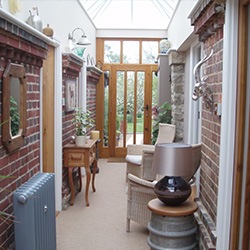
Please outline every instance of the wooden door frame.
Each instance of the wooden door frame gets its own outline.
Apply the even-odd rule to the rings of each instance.
[[[234,172],[234,176],[232,204],[231,226],[230,235],[230,250],[238,249],[240,241],[242,239],[242,250],[248,249],[249,239],[249,218],[250,205],[249,200],[247,196],[249,194],[250,188],[249,181],[250,183],[250,170],[249,147],[248,150],[247,171],[246,182],[246,186],[241,185],[243,181],[244,153],[244,146],[247,139],[249,144],[249,137],[245,139],[245,125],[247,121],[245,116],[246,108],[247,76],[247,59],[246,55],[248,54],[248,27],[247,23],[248,19],[248,5],[250,4],[250,0],[240,0],[239,5],[239,33],[238,56],[238,60],[239,64],[238,69],[237,92],[237,97],[236,126],[235,149]],[[243,216],[248,219],[248,220],[244,220],[243,227],[243,237],[244,238],[240,239],[241,213],[242,209],[241,204],[243,198],[244,200],[244,209]],[[242,189],[245,189],[245,197],[242,197]]]
[[[144,105],[149,105],[149,111],[148,116],[152,118],[152,83],[152,78],[150,81],[150,73],[153,69],[151,66],[138,64],[132,65],[133,64],[124,65],[126,64],[119,65],[112,65],[110,69],[111,73],[110,84],[111,88],[110,90],[109,107],[112,107],[109,113],[111,119],[115,120],[116,114],[116,104],[115,106],[117,95],[116,90],[116,86],[111,86],[116,83],[116,72],[119,71],[130,72],[128,71],[141,72],[145,72],[144,93]],[[144,143],[149,143],[151,140],[151,124],[148,120],[148,118],[144,116],[144,133],[146,140],[144,138]],[[119,148],[115,147],[110,147],[110,154],[112,158],[112,156],[121,157],[125,157],[126,153],[126,148],[124,151],[124,147]],[[109,123],[109,131],[116,131],[115,123]],[[109,136],[111,141],[114,142],[115,140],[115,134]],[[133,136],[135,137],[137,131],[133,131]],[[137,77],[135,74],[135,83],[137,83]],[[134,113],[134,121],[136,118],[136,113]],[[126,73],[124,81],[127,81]],[[136,96],[135,97],[135,103],[137,103]],[[126,102],[126,100],[123,101]],[[123,111],[126,112],[126,110]]]
[[[54,109],[54,103],[55,99],[54,96],[55,80],[54,82],[55,76],[54,66],[55,56],[55,47],[50,46],[48,51],[46,60],[43,61],[42,94],[42,137],[41,135],[42,143],[42,168],[43,172],[55,173],[54,160],[55,153],[54,148],[55,141],[54,140],[54,116],[55,118]]]
[[[102,118],[104,113],[104,85],[103,87],[104,79],[104,74],[102,74],[99,80],[100,84],[97,85],[97,96],[96,105],[98,108],[96,111],[96,129],[100,131],[100,138],[103,138],[104,132],[103,133],[104,122]],[[103,67],[102,68],[103,72],[108,71],[110,72],[112,66],[108,64],[104,64],[104,41],[107,40],[117,40],[121,41],[128,40],[153,40],[158,41],[161,39],[153,38],[144,39],[134,38],[97,38],[96,41],[96,61],[99,62],[103,63]],[[103,146],[103,142],[98,144],[99,153],[99,157],[108,158],[110,154],[110,153],[109,149]],[[151,65],[151,72],[156,71],[157,71],[158,66],[156,65]],[[112,81],[112,79],[109,80]]]

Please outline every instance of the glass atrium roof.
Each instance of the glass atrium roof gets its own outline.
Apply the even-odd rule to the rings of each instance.
[[[84,8],[92,20],[95,25],[97,29],[166,29],[171,19],[179,0],[80,0]]]

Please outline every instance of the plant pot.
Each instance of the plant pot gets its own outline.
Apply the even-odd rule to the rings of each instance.
[[[76,136],[75,141],[76,146],[81,146],[79,147],[84,146],[85,146],[86,140],[86,136]]]

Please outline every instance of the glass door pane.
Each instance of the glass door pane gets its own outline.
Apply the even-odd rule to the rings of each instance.
[[[134,93],[135,85],[135,75],[133,71],[128,71],[126,75],[127,94],[126,103],[126,123],[127,133],[126,135],[127,139],[126,144],[133,144],[134,140],[134,135],[133,137],[134,129],[134,120],[135,100],[134,102],[135,96],[135,91]]]
[[[126,105],[127,109],[126,115],[127,114],[126,124],[127,130],[127,138],[126,145],[129,144],[139,144],[143,143],[144,120],[144,89],[145,77],[145,73],[143,72],[128,71],[127,74],[127,101]]]
[[[144,107],[144,92],[145,86],[144,88],[145,82],[145,72],[137,72],[137,85],[136,104],[136,126],[135,133],[136,135],[135,140],[135,144],[143,144],[144,120],[144,111],[147,112],[149,108],[148,106]]]
[[[123,71],[117,71],[116,78],[117,76],[116,91],[117,95],[116,102],[116,141],[116,147],[123,147],[124,129],[124,107],[125,109],[124,103],[125,105],[124,99],[125,95],[124,94],[125,90],[124,85],[125,87],[125,72]]]
[[[103,145],[106,149],[110,157],[124,157],[126,154],[126,148],[128,144],[135,144],[150,143],[151,137],[151,111],[152,87],[145,87],[151,84],[152,79],[149,76],[153,73],[147,73],[150,72],[143,69],[146,67],[136,67],[136,69],[130,69],[135,67],[121,66],[113,66],[110,71],[105,71],[104,76],[109,75],[107,82],[104,86],[104,138]]]
[[[117,78],[116,87],[116,143],[116,147],[126,147],[127,144],[143,144],[144,118],[144,96],[145,72],[139,71],[117,71],[116,78]]]
[[[104,74],[104,112],[103,117],[104,121],[103,122],[104,126],[103,129],[104,133],[103,140],[103,146],[105,147],[109,145],[109,139],[108,141],[109,135],[109,100],[109,94],[110,90],[109,79],[110,72],[109,71],[105,71]]]

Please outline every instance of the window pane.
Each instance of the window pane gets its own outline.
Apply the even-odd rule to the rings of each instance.
[[[123,44],[123,63],[129,64],[133,64],[134,63],[139,64],[139,41],[124,41]]]
[[[144,107],[144,94],[145,76],[145,72],[137,72],[137,99],[136,97],[137,102],[136,121],[136,144],[142,144],[143,142],[143,137],[144,121],[144,116],[143,118],[144,111],[143,113]]]
[[[143,41],[142,44],[142,63],[145,64],[153,64],[157,61],[158,49],[158,41]]]
[[[134,89],[135,73],[131,71],[127,72],[127,122],[127,144],[133,144],[134,138],[133,139],[134,123],[134,100],[135,96],[134,93]]]
[[[109,135],[108,124],[109,126],[108,122],[109,116],[108,118],[109,112],[109,73],[110,73],[109,71],[105,71],[104,74],[104,115],[104,131],[103,146],[108,146],[108,137]]]
[[[105,41],[104,44],[104,63],[120,63],[120,41]]]
[[[124,112],[124,86],[125,76],[124,71],[117,71],[117,82],[116,84],[117,88],[116,92],[117,90],[116,111],[116,146],[118,147],[122,147],[123,145],[123,138],[124,134],[123,134]]]
[[[152,133],[154,130],[154,126],[155,120],[157,116],[158,104],[158,79],[157,74],[158,73],[154,72],[152,74],[152,119],[151,123]]]

